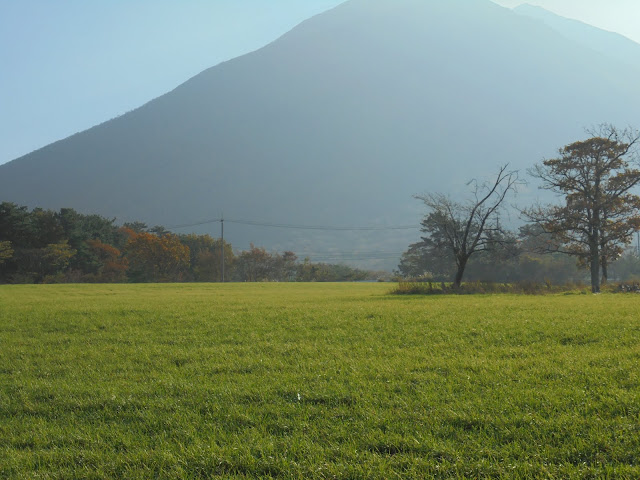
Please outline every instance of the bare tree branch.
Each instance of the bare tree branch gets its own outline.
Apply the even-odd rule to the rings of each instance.
[[[499,211],[508,195],[515,192],[520,182],[517,171],[508,171],[508,164],[500,167],[493,182],[480,184],[476,179],[472,180],[466,184],[473,185],[473,199],[464,203],[455,202],[448,196],[437,193],[418,195],[414,197],[423,201],[429,212],[422,221],[422,231],[429,234],[422,240],[428,245],[447,250],[451,253],[455,260],[457,270],[454,281],[456,287],[460,286],[466,265],[470,257],[477,252],[485,251],[499,243],[500,234],[504,232],[498,227],[488,227],[489,220]]]

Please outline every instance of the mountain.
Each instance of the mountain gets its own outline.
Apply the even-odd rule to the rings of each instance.
[[[513,168],[526,169],[565,144],[583,137],[583,128],[605,122],[621,125],[638,124],[640,76],[636,69],[612,55],[595,52],[542,23],[485,0],[352,0],[310,19],[262,49],[208,69],[173,90],[131,112],[0,166],[0,200],[50,208],[68,206],[128,221],[134,219],[167,226],[189,224],[220,216],[266,223],[344,226],[419,224],[421,206],[411,195],[427,191],[466,192],[469,178],[490,176],[500,164],[509,162]],[[238,249],[250,243],[302,253],[335,252],[400,252],[419,237],[416,230],[358,231],[301,230],[228,224],[224,234]],[[198,226],[198,231],[217,233],[219,224]],[[538,195],[532,186],[520,200]]]
[[[541,7],[528,4],[523,4],[512,9],[516,13],[542,22],[570,40],[580,44],[600,54],[614,58],[635,68],[640,70],[640,44],[620,34],[603,30],[577,20],[566,18],[553,13]]]

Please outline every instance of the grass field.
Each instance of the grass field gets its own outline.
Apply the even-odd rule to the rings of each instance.
[[[0,286],[0,478],[329,478],[352,479],[444,478],[640,478],[640,295],[480,296],[390,296],[390,284],[258,284],[186,285],[76,285]]]

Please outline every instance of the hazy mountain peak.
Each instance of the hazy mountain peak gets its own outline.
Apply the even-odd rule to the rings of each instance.
[[[351,0],[305,22],[266,47],[204,71],[167,94],[127,114],[0,166],[0,200],[48,208],[73,207],[80,211],[168,226],[193,223],[225,213],[225,217],[283,224],[362,226],[419,224],[420,206],[411,195],[428,191],[458,194],[466,191],[465,183],[473,177],[486,178],[504,163],[523,170],[583,133],[583,127],[605,122],[627,125],[640,109],[637,87],[640,73],[605,54],[594,55],[594,50],[544,25],[485,0]],[[235,225],[224,233],[236,248],[246,248],[250,242],[279,250],[309,251],[401,251],[418,237],[418,232],[355,233],[309,232],[257,229]]]
[[[541,16],[548,15],[556,15],[540,6],[524,3],[511,9],[515,12],[530,15],[537,15]]]
[[[528,4],[523,4],[514,8],[513,11],[519,15],[531,18],[541,22],[553,29],[568,39],[578,43],[601,54],[609,56],[640,70],[640,45],[632,40],[617,33],[598,28],[578,20],[563,17],[541,7]]]

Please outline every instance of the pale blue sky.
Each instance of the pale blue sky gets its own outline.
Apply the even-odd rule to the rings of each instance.
[[[226,60],[259,48],[281,35],[306,18],[339,4],[341,0],[187,0],[178,2],[174,0],[0,0],[0,164],[126,112],[170,90],[205,69]]]
[[[306,18],[339,4],[342,0],[187,0],[178,2],[174,0],[0,0],[0,164],[126,112],[170,90],[201,71],[220,62],[258,48],[278,37]],[[640,42],[640,0],[531,0],[527,3],[540,5],[557,13],[624,34]],[[495,0],[507,7],[525,2],[516,0]]]

